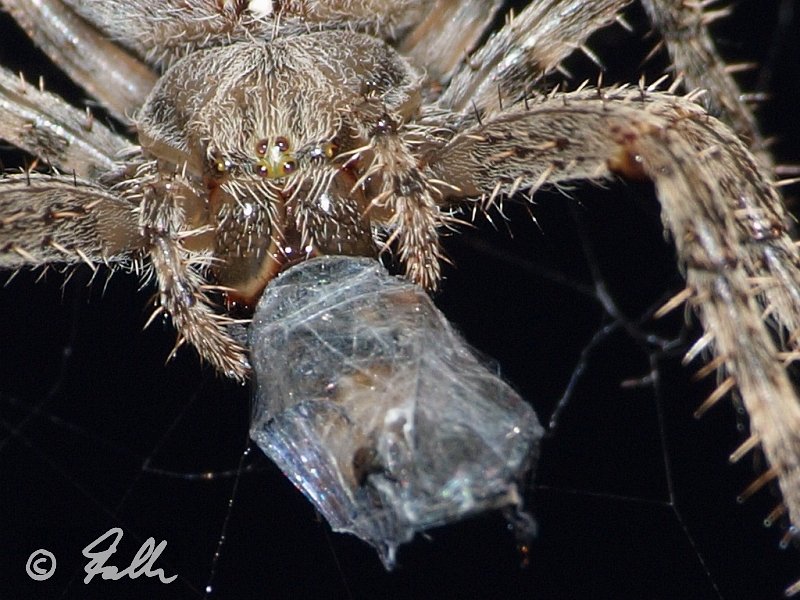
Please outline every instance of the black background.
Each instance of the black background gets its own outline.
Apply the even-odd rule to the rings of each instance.
[[[545,442],[537,477],[524,495],[541,528],[525,566],[502,517],[491,515],[440,530],[401,549],[397,571],[386,574],[374,553],[357,539],[331,533],[304,498],[254,447],[246,456],[249,390],[220,380],[188,350],[165,366],[175,333],[161,321],[142,333],[153,291],[128,275],[100,276],[89,286],[89,269],[78,269],[66,286],[60,273],[20,273],[0,291],[0,598],[200,598],[209,584],[214,598],[681,598],[770,599],[800,576],[800,552],[778,549],[779,528],[765,529],[760,522],[777,501],[766,489],[742,506],[734,500],[757,472],[751,457],[732,467],[726,458],[744,437],[742,418],[727,401],[699,421],[690,416],[714,382],[691,383],[679,363],[680,351],[664,356],[617,331],[582,355],[593,336],[609,319],[596,300],[573,288],[593,285],[589,264],[596,266],[619,307],[633,321],[682,287],[671,249],[664,242],[656,204],[648,185],[618,184],[609,189],[579,188],[572,202],[557,194],[539,194],[534,207],[538,228],[523,208],[507,205],[508,225],[499,218],[447,241],[454,264],[436,301],[476,347],[499,362],[503,372],[546,420],[578,365],[585,367],[558,428]],[[758,113],[780,161],[800,163],[800,7],[788,0],[744,0],[735,7],[734,16],[714,27],[722,52],[732,60],[758,61],[760,68],[741,77],[746,86],[771,95]],[[112,563],[124,568],[145,538],[168,541],[160,566],[180,578],[168,586],[146,579],[83,583],[81,548],[112,527],[123,527],[126,537]],[[608,63],[607,79],[635,80],[640,70],[657,77],[665,67],[658,57],[643,67],[640,61],[654,43],[637,8],[630,11],[634,35],[616,27],[593,38],[592,45]],[[29,44],[7,16],[0,21],[0,62],[33,80],[45,74],[47,86],[81,106],[85,98]],[[24,574],[25,558],[38,547],[54,552],[59,566],[52,580],[35,584]],[[645,319],[641,329],[669,339],[692,339],[698,333],[677,314],[656,323]],[[577,77],[596,76],[596,68],[578,56],[570,64]],[[0,155],[7,169],[22,164],[26,158],[6,146]],[[787,187],[788,202],[796,202],[800,189]],[[641,378],[656,373],[657,387]],[[620,384],[641,379],[639,388]]]

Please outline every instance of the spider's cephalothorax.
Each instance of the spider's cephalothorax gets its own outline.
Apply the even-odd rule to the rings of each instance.
[[[136,118],[142,163],[131,167],[116,186],[121,196],[137,208],[146,246],[154,248],[159,260],[170,263],[169,249],[159,247],[159,236],[179,234],[181,250],[212,256],[208,275],[225,295],[229,307],[253,307],[267,282],[288,264],[314,254],[378,255],[378,226],[391,226],[396,202],[414,203],[408,227],[391,227],[409,239],[400,242],[409,276],[429,288],[439,280],[437,231],[441,218],[436,202],[442,196],[419,166],[419,150],[412,152],[411,139],[421,147],[435,139],[420,126],[406,131],[405,124],[420,116],[423,76],[393,49],[374,37],[352,32],[324,31],[262,43],[246,41],[196,52],[176,61],[156,84]],[[241,350],[228,343],[207,352],[212,361],[238,376],[245,369]],[[192,303],[185,289],[175,299],[166,294],[162,302],[174,317]]]
[[[478,48],[478,42],[502,5],[501,0],[319,0],[307,2],[223,0],[2,0],[2,4],[53,59],[121,121],[132,119],[137,138],[130,142],[60,100],[0,70],[0,136],[51,164],[54,173],[10,175],[0,181],[0,269],[73,262],[144,265],[157,279],[161,311],[169,313],[181,337],[224,374],[240,380],[249,376],[247,352],[229,333],[230,312],[252,306],[270,279],[287,265],[316,254],[376,256],[391,248],[411,280],[432,289],[440,280],[440,230],[457,225],[457,212],[485,212],[503,198],[580,179],[645,178],[653,181],[688,284],[669,307],[690,303],[707,331],[688,356],[711,351],[722,382],[703,409],[734,389],[748,411],[753,434],[745,449],[760,444],[780,482],[791,522],[800,526],[800,405],[784,364],[800,350],[800,256],[787,232],[787,215],[771,179],[771,164],[752,116],[708,36],[706,2],[640,1],[664,39],[680,77],[666,92],[657,86],[580,88],[572,92],[537,90],[537,86],[597,29],[613,23],[630,0],[544,0],[533,2]]]
[[[380,40],[361,34],[345,32],[322,32],[265,43],[244,42],[197,52],[175,63],[159,81],[137,117],[137,129],[147,167],[139,170],[132,186],[144,197],[142,226],[153,227],[164,204],[173,204],[184,217],[180,229],[188,229],[182,246],[214,255],[213,276],[226,290],[229,300],[252,305],[268,280],[286,264],[314,253],[373,256],[377,251],[371,232],[370,221],[381,219],[380,208],[369,210],[379,192],[381,168],[369,169],[376,159],[375,136],[414,117],[419,110],[421,75]]]

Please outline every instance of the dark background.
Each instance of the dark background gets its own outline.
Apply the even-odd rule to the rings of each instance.
[[[671,248],[664,243],[656,204],[648,185],[618,184],[607,190],[578,188],[573,202],[553,193],[536,195],[536,227],[524,209],[507,204],[508,225],[495,217],[496,230],[486,224],[447,241],[454,264],[436,301],[476,347],[494,359],[545,422],[576,371],[581,371],[559,426],[545,441],[537,478],[524,493],[541,530],[525,561],[499,514],[439,530],[401,549],[397,571],[386,574],[372,550],[354,538],[331,533],[304,498],[254,447],[246,456],[250,391],[219,379],[187,350],[165,366],[175,333],[161,321],[142,333],[154,289],[123,273],[90,281],[89,269],[78,269],[66,286],[60,273],[19,273],[0,293],[0,598],[201,598],[210,584],[213,598],[514,598],[771,599],[800,576],[800,552],[779,549],[780,527],[765,530],[761,521],[778,500],[766,489],[742,506],[734,499],[758,471],[751,456],[732,467],[726,457],[746,436],[744,419],[726,400],[699,422],[690,416],[714,382],[691,383],[678,358],[698,332],[677,314],[656,323],[640,317],[682,287]],[[760,68],[741,77],[746,86],[770,95],[760,110],[764,131],[774,137],[778,161],[800,164],[800,7],[788,0],[744,0],[735,5],[734,17],[714,27],[722,52],[732,60],[758,61]],[[124,568],[145,538],[168,541],[160,566],[180,578],[168,586],[143,579],[83,585],[81,548],[113,526],[125,529],[124,541],[111,563]],[[659,57],[642,68],[641,61],[653,43],[639,9],[629,11],[636,34],[614,28],[593,38],[592,45],[608,63],[607,79],[635,80],[642,69],[655,79],[665,68]],[[25,72],[30,81],[45,74],[47,87],[82,105],[84,97],[34,49],[4,15],[0,19],[0,63]],[[641,331],[676,341],[666,353],[616,330],[592,345],[591,338],[612,321],[590,293],[595,268],[623,314]],[[54,552],[59,568],[48,582],[34,583],[24,573],[25,559],[38,547]],[[571,66],[579,79],[596,76],[596,67],[577,57]],[[7,169],[23,164],[26,157],[4,146],[0,155]],[[796,203],[800,188],[786,188],[789,203]]]

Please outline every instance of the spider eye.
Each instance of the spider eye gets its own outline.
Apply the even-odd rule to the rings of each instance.
[[[266,158],[259,160],[256,164],[256,173],[260,176],[266,178],[273,179],[285,177],[294,173],[297,169],[297,161],[289,154],[281,157],[279,161],[273,162]]]
[[[339,151],[339,146],[334,140],[329,142],[321,143],[310,150],[309,155],[312,159],[320,159],[322,158],[333,159]]]
[[[285,176],[290,174],[296,171],[297,165],[295,160],[289,159],[284,162],[280,165],[278,170],[280,174],[279,176]]]
[[[258,158],[256,162],[256,171],[259,176],[272,179],[284,177],[289,175],[297,170],[297,164],[293,153],[290,151],[291,145],[288,139],[282,136],[277,136],[271,144],[268,139],[263,139],[257,142],[256,147],[256,154]]]
[[[209,158],[209,167],[212,172],[212,176],[221,176],[227,173],[233,169],[234,165],[232,161],[217,150],[211,150]]]
[[[215,168],[216,172],[220,173],[224,173],[229,171],[232,166],[232,162],[227,159],[217,159],[215,163]]]
[[[338,150],[338,145],[334,142],[326,142],[322,147],[323,153],[328,159],[332,159],[336,154]]]

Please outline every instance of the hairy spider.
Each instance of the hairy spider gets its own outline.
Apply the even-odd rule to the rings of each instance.
[[[121,121],[135,126],[135,144],[8,72],[0,74],[0,135],[51,165],[55,173],[9,175],[0,182],[0,267],[11,269],[55,263],[101,263],[131,267],[157,280],[160,310],[170,315],[179,333],[178,346],[187,341],[222,373],[239,380],[248,377],[248,354],[227,329],[255,303],[268,281],[289,264],[318,253],[376,256],[392,250],[411,280],[433,290],[441,278],[441,232],[463,221],[462,213],[489,211],[508,196],[583,179],[600,181],[618,177],[653,180],[662,203],[664,224],[676,243],[688,286],[667,308],[690,303],[708,332],[689,353],[714,352],[708,371],[719,370],[721,383],[702,410],[735,389],[749,412],[753,436],[746,448],[760,444],[779,480],[791,522],[800,525],[799,447],[800,413],[784,364],[795,356],[800,315],[798,255],[787,231],[787,217],[773,185],[770,161],[748,109],[709,40],[705,26],[715,15],[698,5],[648,1],[642,3],[663,35],[682,78],[665,93],[658,85],[545,91],[546,77],[594,31],[615,21],[626,0],[533,2],[479,49],[478,44],[502,2],[244,2],[2,2],[50,56]],[[709,92],[675,96],[680,85]]]

